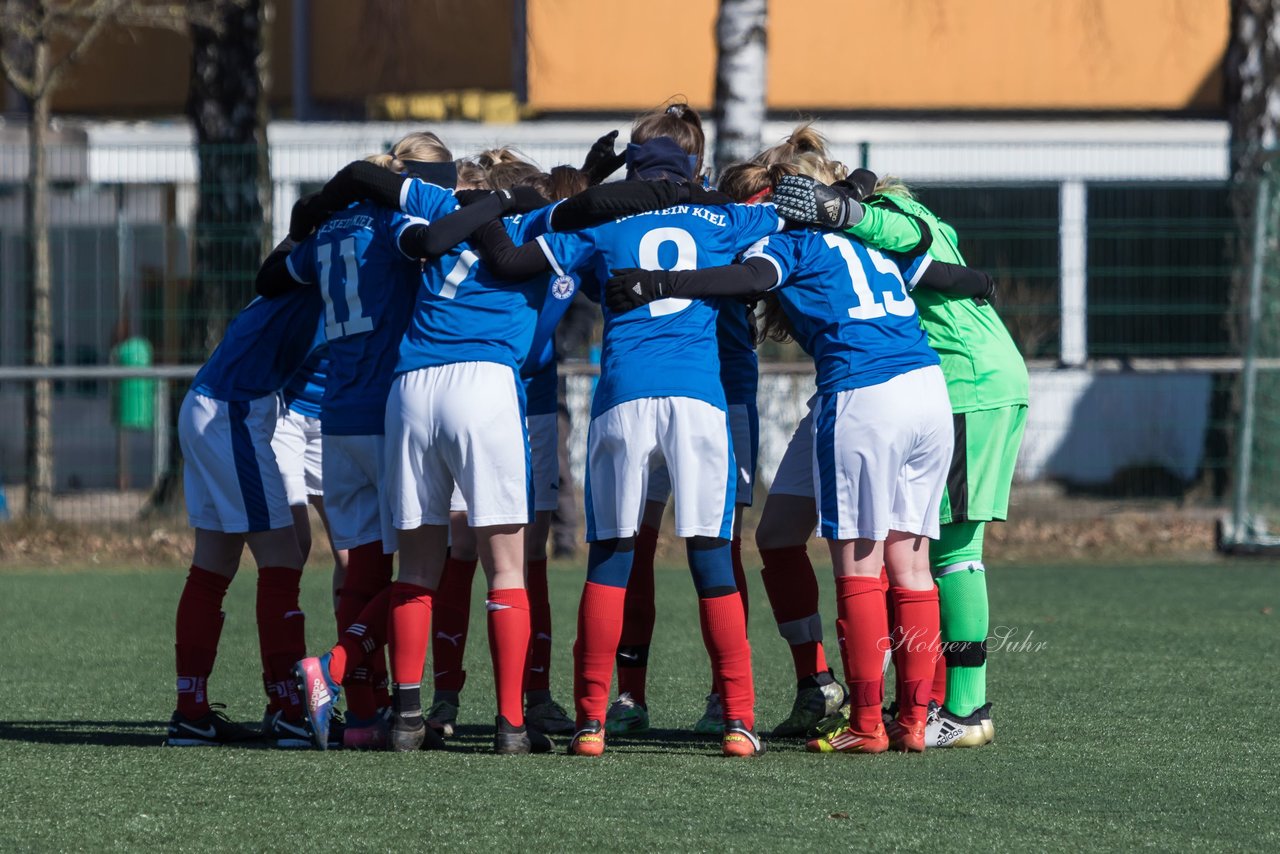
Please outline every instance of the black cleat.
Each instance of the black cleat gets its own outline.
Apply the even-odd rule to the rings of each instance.
[[[230,720],[222,710],[222,704],[211,704],[211,709],[206,715],[190,720],[175,710],[168,726],[165,745],[173,747],[215,746],[252,740],[259,737],[259,731],[241,725]]]
[[[425,745],[426,732],[429,728],[424,724],[420,712],[412,716],[406,716],[396,715],[392,717],[387,740],[387,749],[394,752],[415,752]]]
[[[494,752],[500,755],[522,755],[532,753],[548,753],[554,748],[549,737],[542,733],[524,726],[516,727],[510,724],[504,716],[498,715],[495,722]]]

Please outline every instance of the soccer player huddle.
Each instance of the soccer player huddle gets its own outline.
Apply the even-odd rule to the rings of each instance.
[[[765,592],[796,669],[795,705],[771,737],[804,739],[810,752],[870,753],[986,745],[994,736],[986,693],[987,590],[982,555],[985,522],[1004,519],[1028,401],[1026,367],[995,311],[992,278],[964,265],[954,230],[915,199],[904,184],[837,163],[811,125],[706,183],[701,118],[684,103],[641,114],[622,153],[615,152],[615,131],[594,143],[583,166],[542,170],[506,148],[458,161],[434,133],[411,133],[386,152],[349,165],[294,207],[289,236],[261,266],[255,299],[234,320],[187,395],[178,420],[195,552],[176,615],[177,703],[166,743],[186,747],[264,738],[284,748],[446,749],[459,713],[471,585],[477,561],[487,577],[486,615],[496,693],[495,752],[543,753],[564,733],[571,755],[600,756],[609,738],[649,728],[645,686],[654,615],[653,559],[667,500],[674,500],[674,535],[684,539],[713,681],[697,731],[719,736],[724,756],[759,756],[740,526],[756,481],[758,340],[794,340],[814,359],[817,389],[771,484],[756,532]],[[585,502],[589,554],[572,652],[573,716],[549,692],[552,642],[546,544],[558,492],[555,327],[578,292],[599,304],[603,317],[601,364],[588,428]],[[207,696],[227,591],[246,543],[258,567],[257,616],[267,708],[260,733],[232,722]],[[307,503],[322,511],[335,557],[336,644],[319,656],[307,656],[298,588],[310,540]],[[805,545],[816,528],[831,548],[843,685],[824,658],[818,587]],[[425,709],[421,689],[430,646],[434,695]],[[897,675],[893,701],[884,707],[888,663]],[[609,702],[615,665],[620,693]],[[625,181],[603,181],[625,165]]]

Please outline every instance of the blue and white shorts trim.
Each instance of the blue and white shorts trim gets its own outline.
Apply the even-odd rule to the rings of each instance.
[[[271,444],[277,421],[280,398],[274,394],[249,401],[221,401],[189,391],[180,410],[178,422],[179,439],[184,458],[184,488],[190,526],[196,528],[227,533],[259,532],[293,526],[284,482]]]
[[[940,505],[951,460],[954,438],[949,398],[942,372],[936,365],[910,371],[873,386],[819,395],[813,410],[813,468],[821,536],[830,540],[866,539],[883,541],[891,530],[938,539]]]
[[[755,404],[728,404],[728,421],[732,438],[732,444],[736,473],[735,501],[738,506],[752,506],[759,447],[759,421],[758,410]],[[670,475],[664,464],[651,472],[645,500],[666,503],[671,493]]]

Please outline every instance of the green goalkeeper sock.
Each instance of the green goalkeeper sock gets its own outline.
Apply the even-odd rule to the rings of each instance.
[[[986,703],[986,681],[985,642],[989,629],[989,611],[985,571],[982,561],[983,523],[963,522],[943,526],[941,537],[932,550],[933,573],[939,590],[941,639],[945,645],[947,661],[946,711],[964,718]]]

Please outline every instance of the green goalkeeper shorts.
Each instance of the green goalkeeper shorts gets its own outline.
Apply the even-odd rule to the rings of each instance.
[[[944,525],[955,522],[1003,520],[1007,518],[1008,501],[1017,455],[1023,435],[1027,412],[1026,404],[1001,408],[954,414],[955,446],[941,507],[940,523]]]

